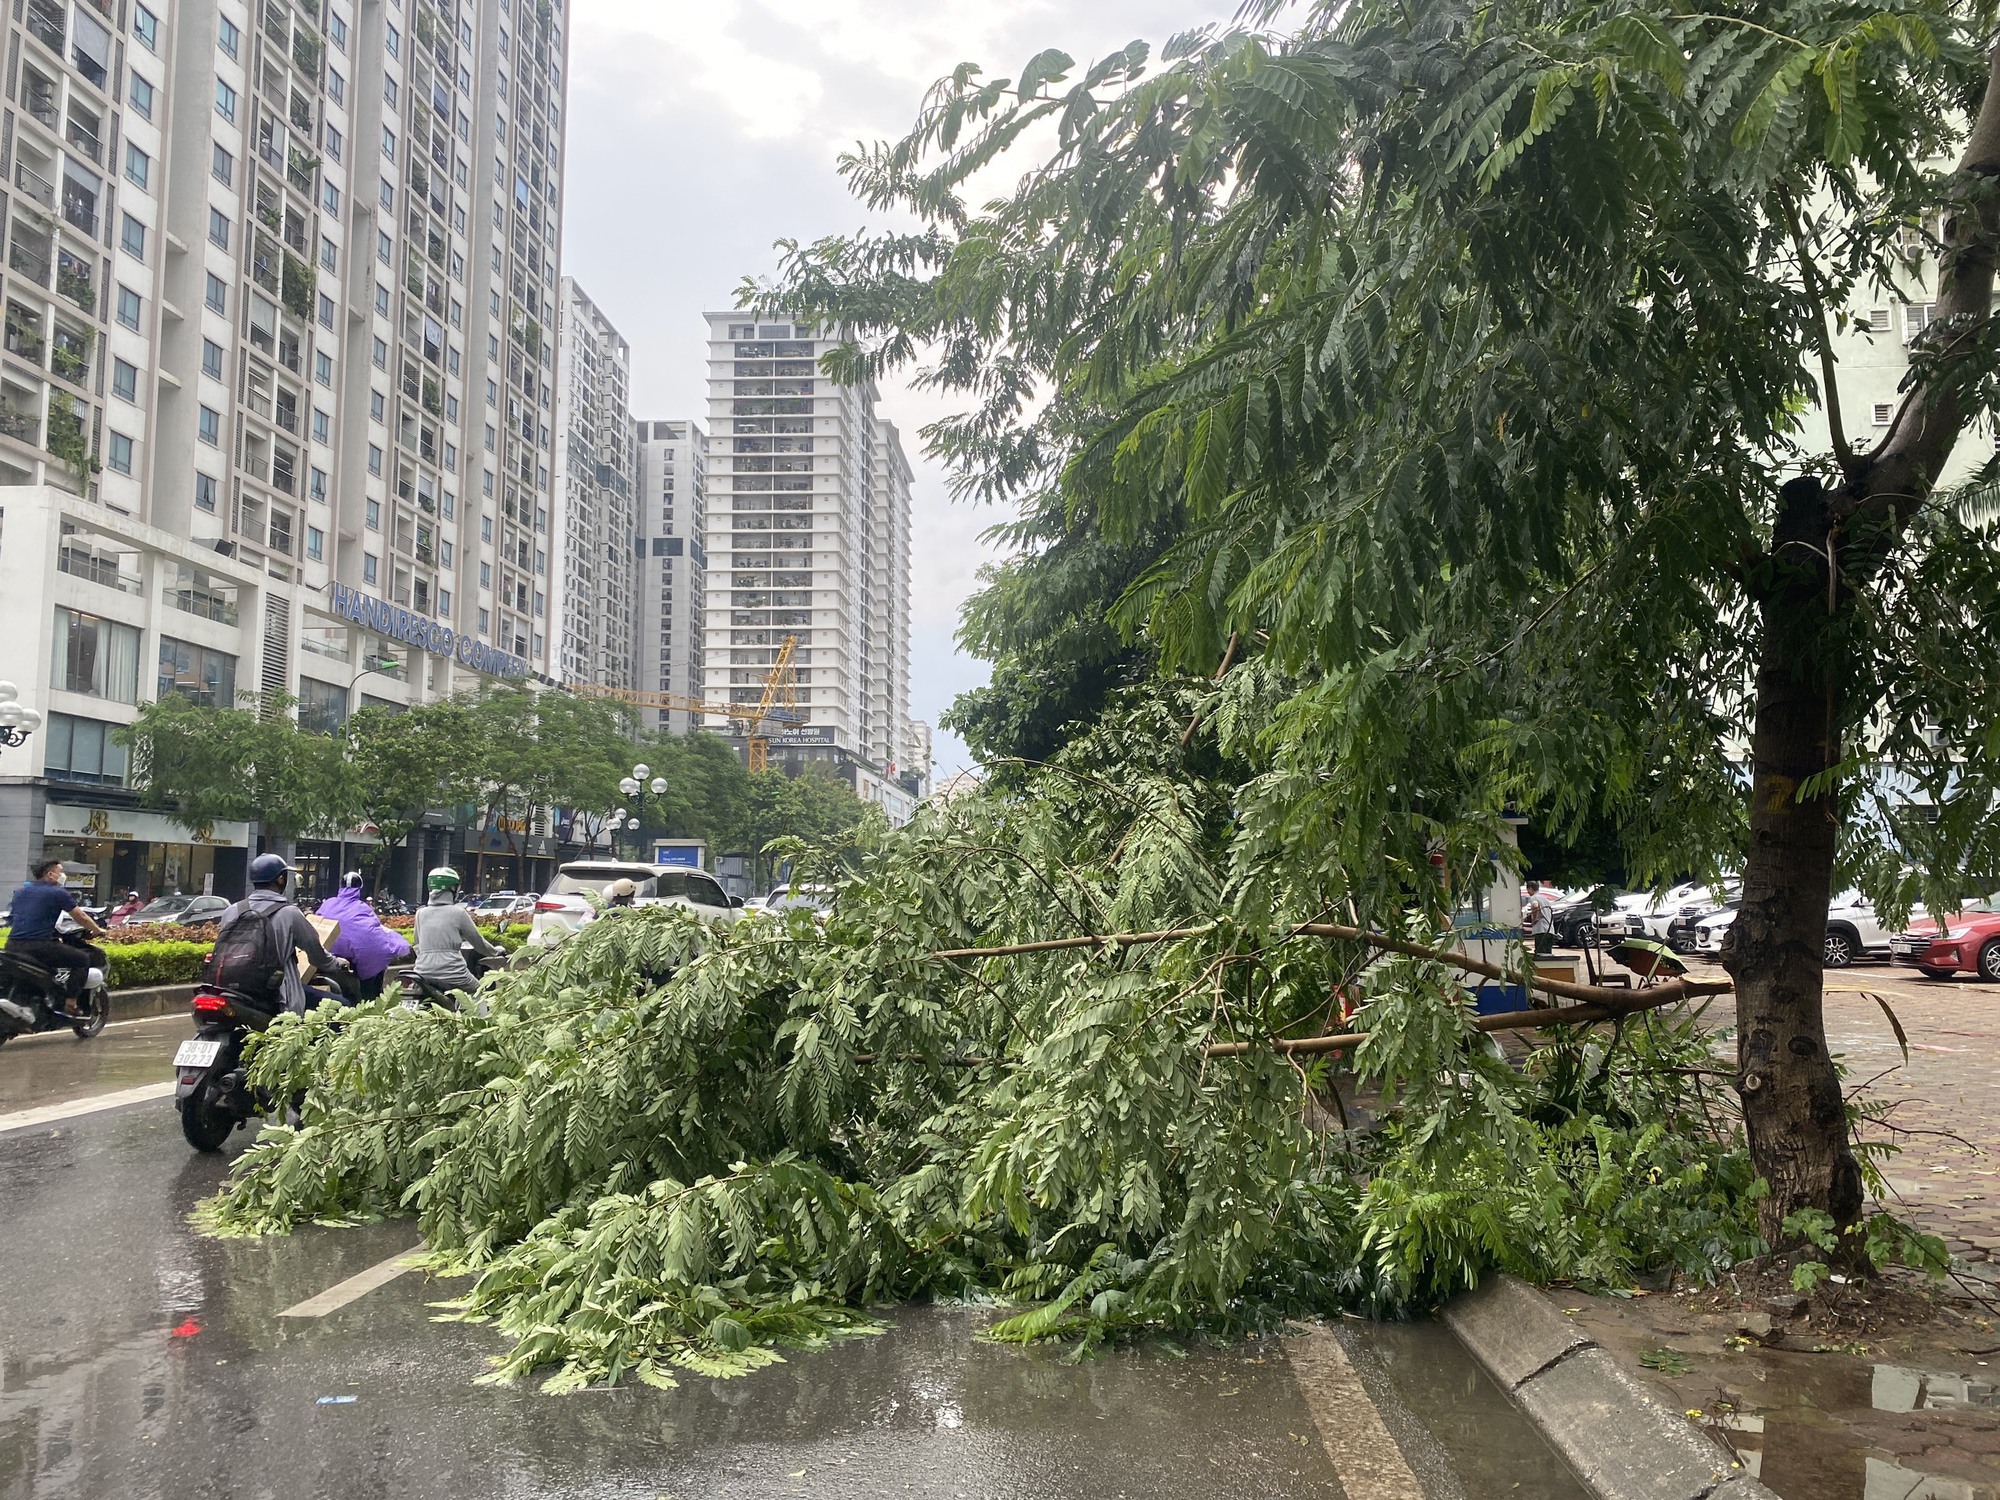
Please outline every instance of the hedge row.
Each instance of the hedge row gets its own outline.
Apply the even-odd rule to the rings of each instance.
[[[197,983],[213,941],[212,935],[204,941],[116,941],[103,945],[110,964],[109,981],[112,990],[140,987]],[[530,928],[518,924],[496,932],[492,939],[510,955],[522,948]],[[0,929],[0,946],[4,946],[7,929]]]

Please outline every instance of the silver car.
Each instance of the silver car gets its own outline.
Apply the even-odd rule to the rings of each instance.
[[[612,884],[629,879],[638,887],[634,905],[679,905],[691,909],[706,920],[731,923],[740,919],[742,902],[729,896],[710,874],[684,867],[620,861],[580,861],[563,865],[547,890],[535,903],[528,946],[544,947],[557,943],[595,920]]]

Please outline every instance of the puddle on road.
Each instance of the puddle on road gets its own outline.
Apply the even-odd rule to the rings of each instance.
[[[2000,1500],[2000,1384],[1988,1370],[1936,1370],[1832,1356],[1763,1351],[1747,1359],[1709,1365],[1716,1394],[1704,1407],[1710,1432],[1736,1450],[1747,1468],[1785,1500]]]

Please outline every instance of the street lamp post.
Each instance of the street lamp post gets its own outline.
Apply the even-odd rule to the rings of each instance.
[[[42,723],[42,715],[18,701],[18,687],[12,681],[0,681],[0,744],[10,748],[21,746]]]
[[[619,787],[623,794],[634,801],[637,811],[626,823],[635,830],[636,858],[645,858],[646,798],[649,792],[655,799],[666,791],[668,783],[664,777],[653,776],[650,767],[643,762],[633,767],[630,775],[620,780]]]

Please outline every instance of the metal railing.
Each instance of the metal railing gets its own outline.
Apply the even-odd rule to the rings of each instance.
[[[53,209],[56,203],[56,190],[54,184],[23,162],[18,162],[16,166],[16,185],[32,199],[45,207]]]

